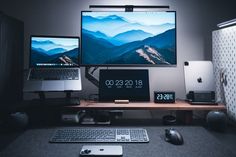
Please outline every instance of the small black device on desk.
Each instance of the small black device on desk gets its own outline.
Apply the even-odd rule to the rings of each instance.
[[[213,91],[188,91],[190,92],[186,95],[187,99],[190,103],[190,104],[194,105],[201,104],[210,104],[215,105],[217,104],[215,98],[215,92]]]

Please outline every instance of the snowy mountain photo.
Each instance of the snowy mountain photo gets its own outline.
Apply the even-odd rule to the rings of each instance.
[[[176,64],[176,41],[175,18],[175,12],[155,12],[151,13],[143,12],[82,12],[82,49],[82,60],[83,64],[167,64]]]
[[[48,65],[46,64],[57,65],[64,65],[62,64],[69,65],[78,65],[79,60],[78,59],[79,52],[78,43],[78,39],[76,38],[63,38],[43,37],[32,37],[31,42],[31,65],[37,65],[41,64]],[[66,57],[67,61],[64,61]]]

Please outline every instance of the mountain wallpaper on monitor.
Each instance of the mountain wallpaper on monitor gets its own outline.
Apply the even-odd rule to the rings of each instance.
[[[76,38],[62,38],[42,37],[32,37],[31,40],[31,65],[34,66],[75,66],[79,64],[78,55],[79,51],[78,46],[78,39]]]
[[[175,12],[82,12],[82,60],[82,64],[95,64],[99,65],[104,64],[118,64],[137,64],[170,65],[176,65],[176,35]]]

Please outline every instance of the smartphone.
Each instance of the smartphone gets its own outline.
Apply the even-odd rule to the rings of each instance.
[[[103,157],[112,156],[117,157],[121,157],[123,154],[123,150],[121,145],[84,145],[81,150],[80,152],[80,156],[82,157],[91,156],[95,157],[96,156]]]

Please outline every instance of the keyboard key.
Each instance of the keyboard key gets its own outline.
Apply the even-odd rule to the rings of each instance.
[[[32,69],[30,75],[30,79],[35,80],[70,80],[79,79],[79,76],[78,69],[74,68],[70,69],[71,68],[65,68],[59,69],[61,68],[52,69],[48,68],[50,69],[44,68],[46,69]]]

